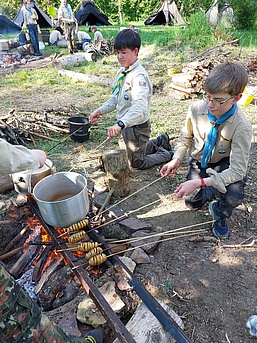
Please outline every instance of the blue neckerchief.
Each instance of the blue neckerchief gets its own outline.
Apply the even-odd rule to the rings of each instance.
[[[65,4],[65,6],[67,10],[69,18],[70,19],[72,19],[72,14],[71,9],[69,5],[70,4]]]
[[[218,125],[222,124],[225,121],[236,112],[237,104],[234,104],[229,111],[217,119],[210,113],[209,108],[208,111],[208,117],[212,125],[211,129],[207,137],[206,143],[205,144],[202,158],[201,162],[201,166],[202,168],[206,168],[211,155],[216,142],[217,136]]]
[[[34,15],[33,14],[32,8],[27,8],[26,6],[26,11],[27,9],[30,13],[30,15]]]
[[[123,70],[125,71],[122,71],[117,81],[116,82],[116,83],[112,90],[112,94],[118,95],[122,86],[123,81],[124,77],[132,70],[127,71]]]

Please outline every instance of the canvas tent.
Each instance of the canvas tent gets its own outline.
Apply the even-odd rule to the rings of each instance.
[[[12,22],[12,21],[5,16],[0,14],[0,34],[6,34],[15,33],[19,33],[21,31],[21,27]]]
[[[185,21],[184,20],[180,14],[176,5],[175,1],[173,1],[170,5],[168,0],[163,0],[162,3],[161,7],[159,8],[157,12],[153,12],[146,20],[144,23],[146,25],[170,25],[175,23],[179,25],[186,25]]]
[[[52,22],[50,17],[46,14],[34,3],[34,8],[36,11],[38,15],[38,24],[40,28],[47,28],[52,27]],[[24,19],[23,18],[23,12],[25,9],[24,5],[22,5],[19,11],[13,20],[14,23],[21,27],[22,27]]]
[[[219,5],[218,0],[214,0],[211,5],[209,9],[206,13],[206,16],[209,22],[209,23],[212,27],[216,27],[219,23],[220,24],[226,28],[229,28],[233,22],[233,19],[234,15],[233,10],[231,6],[225,2],[221,5]]]
[[[93,1],[83,1],[83,2],[80,8],[75,14],[75,16],[78,22],[78,25],[98,25],[96,26],[103,25],[113,25],[108,21],[108,17],[105,14],[101,13],[95,5]]]

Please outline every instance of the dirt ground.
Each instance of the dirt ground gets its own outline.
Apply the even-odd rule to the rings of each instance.
[[[185,164],[174,178],[160,178],[159,166],[146,171],[132,172],[130,178],[132,195],[119,205],[126,212],[152,225],[160,232],[180,228],[185,231],[206,228],[206,233],[192,236],[175,237],[171,240],[161,242],[151,256],[151,263],[137,266],[135,274],[155,297],[169,304],[174,311],[182,318],[187,336],[195,343],[247,343],[254,342],[255,338],[251,337],[246,326],[246,319],[257,310],[256,288],[257,276],[256,240],[257,236],[256,220],[257,214],[256,202],[257,196],[257,166],[256,162],[257,144],[253,141],[249,169],[249,176],[244,203],[236,209],[229,221],[229,227],[230,235],[228,240],[220,242],[213,237],[210,230],[211,226],[210,222],[211,218],[206,207],[199,211],[191,211],[186,208],[182,199],[177,199],[173,193],[176,186],[185,178],[187,168]],[[74,160],[53,156],[54,162],[63,169],[74,167]],[[99,177],[92,162],[87,169],[90,184]],[[40,104],[43,108],[50,100],[51,94],[45,95]],[[3,199],[7,200],[13,193],[3,194]],[[23,102],[17,96],[16,101],[18,107]],[[253,103],[251,112],[255,113],[256,108]],[[136,210],[147,204],[150,205],[141,210]],[[70,96],[66,94],[67,104]],[[84,156],[77,156],[77,161]],[[159,203],[154,203],[159,198]]]

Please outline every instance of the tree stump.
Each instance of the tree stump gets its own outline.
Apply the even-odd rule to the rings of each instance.
[[[127,154],[125,150],[111,150],[106,152],[106,153],[102,155],[102,160],[104,168],[106,172],[108,181],[109,189],[114,189],[114,193],[112,193],[116,196],[123,197],[129,194],[130,190],[130,182],[129,178],[130,172]]]

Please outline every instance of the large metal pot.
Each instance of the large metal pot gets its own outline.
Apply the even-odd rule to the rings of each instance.
[[[74,172],[58,172],[43,179],[36,184],[33,191],[33,195],[38,205],[41,214],[44,220],[50,225],[58,227],[67,227],[85,218],[89,209],[89,203],[86,178],[82,175]]]
[[[44,166],[40,168],[33,170],[28,170],[20,172],[15,173],[11,175],[12,180],[14,185],[14,189],[19,193],[23,193],[27,194],[31,193],[32,190],[35,185],[42,179],[47,176],[54,174],[56,170],[55,166],[54,166],[52,161],[48,159],[46,159]]]

